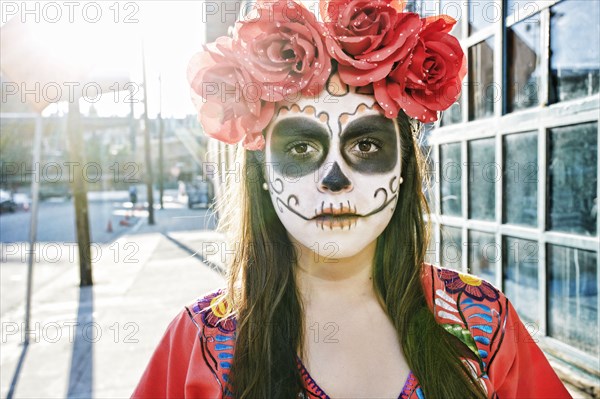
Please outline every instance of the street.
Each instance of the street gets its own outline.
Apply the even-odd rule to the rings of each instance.
[[[110,195],[101,193],[89,193],[88,207],[91,239],[92,243],[108,243],[113,241],[119,236],[127,232],[139,219],[147,217],[147,211],[139,209],[145,200],[145,195],[143,190],[136,210],[132,210],[126,191],[121,192],[111,192]],[[57,198],[40,202],[38,221],[37,242],[75,242],[75,221],[73,199]],[[182,199],[177,199],[177,190],[167,190],[164,197],[165,210],[158,209],[158,191],[154,192],[155,204],[155,213],[164,213],[164,221],[169,221],[169,226],[162,226],[170,231],[205,229],[214,227],[214,220],[205,220],[202,212],[198,209],[188,210],[187,205]],[[29,230],[30,212],[19,211],[14,213],[6,213],[0,214],[0,243],[10,243],[29,242]],[[129,226],[124,226],[120,224],[126,216],[135,216],[135,221],[128,221]],[[112,232],[107,232],[109,220],[112,225]]]
[[[0,396],[5,398],[13,387],[13,397],[116,397],[129,397],[170,320],[195,298],[223,284],[221,260],[215,253],[207,254],[205,249],[219,247],[222,238],[214,232],[214,217],[205,209],[188,209],[186,201],[171,194],[164,201],[165,209],[155,209],[155,226],[147,225],[147,211],[141,208],[134,210],[132,218],[130,204],[126,198],[94,199],[89,202],[92,245],[93,286],[80,288],[78,251],[74,243],[74,218],[72,201],[45,201],[40,204],[38,238],[34,260],[30,345],[24,346],[24,316],[27,273],[27,242],[30,212],[21,212],[0,215],[1,243],[0,292],[0,316],[2,320],[2,349],[0,353]],[[108,219],[112,221],[112,232],[107,232]]]

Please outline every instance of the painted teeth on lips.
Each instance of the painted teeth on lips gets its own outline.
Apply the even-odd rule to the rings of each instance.
[[[327,227],[331,230],[337,228],[350,230],[351,228],[356,226],[357,221],[360,216],[356,212],[356,207],[352,207],[349,201],[345,204],[341,202],[335,206],[332,202],[327,206],[323,200],[320,209],[320,213],[316,208],[315,212],[315,216],[311,219],[315,220],[316,226],[321,228],[323,230]]]

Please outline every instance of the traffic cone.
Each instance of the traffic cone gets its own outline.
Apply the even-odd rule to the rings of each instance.
[[[109,219],[106,231],[109,233],[112,233],[113,232],[112,221]]]
[[[122,226],[130,226],[130,223],[126,220],[122,220],[118,223]]]

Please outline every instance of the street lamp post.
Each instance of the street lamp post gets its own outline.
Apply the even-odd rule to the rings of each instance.
[[[164,126],[163,122],[162,113],[162,82],[161,75],[159,75],[159,112],[158,116],[159,120],[159,193],[160,209],[164,209],[163,201],[164,187],[164,169],[163,146]]]
[[[154,215],[153,198],[153,184],[152,161],[150,143],[149,118],[148,113],[148,96],[146,72],[145,53],[144,43],[142,41],[142,57],[143,79],[143,87],[144,95],[143,99],[144,111],[144,142],[145,152],[146,174],[147,195],[148,205],[148,225],[155,225]]]

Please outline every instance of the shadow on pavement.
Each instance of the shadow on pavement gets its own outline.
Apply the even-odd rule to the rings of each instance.
[[[93,299],[93,286],[80,287],[79,306],[71,362],[68,385],[67,398],[91,398],[93,391],[93,371],[94,343],[99,337],[93,319],[94,302]]]
[[[21,370],[25,360],[26,355],[29,345],[29,341],[23,341],[23,348],[16,368],[11,383],[9,391],[7,395],[7,399],[12,399],[14,395],[15,389],[17,385]]]

